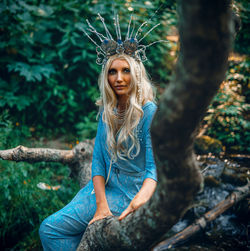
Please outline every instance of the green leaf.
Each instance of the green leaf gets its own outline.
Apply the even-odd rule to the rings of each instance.
[[[10,72],[12,71],[19,72],[20,76],[22,76],[26,78],[26,81],[31,82],[36,81],[41,82],[42,80],[42,75],[47,78],[51,77],[50,76],[50,74],[55,73],[54,67],[50,64],[44,65],[29,65],[25,63],[17,62],[16,63],[7,65],[8,71]]]

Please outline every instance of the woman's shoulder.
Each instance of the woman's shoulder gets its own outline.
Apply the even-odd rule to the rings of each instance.
[[[99,123],[100,124],[104,123],[103,122],[103,115],[104,109],[105,108],[101,107],[98,112],[96,118],[96,119]]]
[[[155,112],[157,108],[157,106],[155,102],[151,101],[147,101],[142,107],[142,108],[145,114],[145,112],[151,112],[149,111],[154,112]]]
[[[142,125],[144,125],[144,126],[151,123],[152,120],[156,111],[157,107],[158,106],[154,103],[156,102],[151,101],[147,101],[142,107],[143,111],[144,112],[143,117],[141,121]]]

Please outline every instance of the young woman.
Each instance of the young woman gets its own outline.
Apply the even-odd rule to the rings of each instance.
[[[144,66],[141,62],[126,54],[122,53],[111,56],[106,63],[99,79],[99,85],[101,97],[97,102],[100,113],[92,163],[92,179],[85,187],[81,189],[69,204],[59,211],[45,219],[41,225],[39,231],[40,236],[44,250],[76,250],[78,245],[87,226],[95,221],[99,220],[111,215],[118,216],[120,221],[121,220],[149,200],[155,190],[157,181],[156,174],[156,169],[153,156],[150,133],[150,126],[156,109],[152,87],[148,79]]]

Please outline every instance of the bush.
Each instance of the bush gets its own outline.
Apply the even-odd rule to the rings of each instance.
[[[39,226],[43,219],[61,208],[70,201],[79,189],[79,185],[69,177],[70,171],[68,167],[55,163],[47,163],[43,162],[34,164],[22,163],[16,163],[8,161],[0,161],[0,223],[1,227],[0,236],[0,249],[4,250],[7,248],[22,250],[29,250],[40,246],[38,231]],[[8,113],[5,112],[0,118],[0,149],[6,149],[18,145],[21,141],[25,144],[24,138],[30,133],[13,125],[8,119]],[[50,185],[61,185],[60,189],[56,191],[48,190],[42,190],[37,187],[38,182],[44,182]]]
[[[250,150],[250,135],[249,128],[250,130],[249,113],[249,103],[245,102],[249,100],[248,76],[249,62],[247,59],[242,62],[231,61],[226,81],[221,85],[219,91],[214,98],[212,103],[209,108],[205,121],[207,127],[206,134],[221,141],[224,146],[226,146],[226,151],[231,152],[237,152],[248,153]]]
[[[233,3],[233,8],[236,13],[240,18],[240,29],[236,37],[235,46],[235,51],[244,54],[250,54],[250,39],[249,26],[250,8],[249,1],[247,0],[234,0]]]
[[[21,247],[27,250],[41,245],[40,244],[38,233],[39,226],[43,219],[60,209],[73,198],[79,188],[79,185],[69,177],[69,169],[60,164],[50,163],[29,164],[8,162],[8,164],[4,161],[0,161],[0,189],[2,192],[0,196],[0,220],[1,230],[0,234],[1,246],[1,251],[6,248]],[[57,191],[49,190],[42,190],[37,187],[38,182],[44,182],[51,185],[60,185],[61,187]]]
[[[83,2],[65,0],[59,1],[55,0],[45,1],[19,1],[9,0],[0,4],[1,19],[0,24],[0,50],[1,54],[0,69],[0,108],[9,110],[13,123],[19,123],[33,128],[31,134],[46,133],[50,135],[63,134],[70,132],[80,134],[82,129],[82,123],[91,123],[87,127],[94,126],[95,117],[92,112],[97,110],[94,103],[99,95],[97,83],[97,76],[102,68],[95,63],[96,57],[95,47],[79,28],[88,28],[84,18],[88,18],[98,31],[104,32],[102,24],[96,17],[99,12],[106,20],[107,26],[114,32],[114,27],[110,15],[115,9],[120,15],[121,26],[123,37],[126,32],[129,18],[131,11],[124,11],[132,8],[131,3],[122,1],[115,1],[114,5],[108,1],[92,1],[88,0]],[[174,19],[175,13],[172,9],[171,2],[165,5],[164,1],[145,2],[141,0],[132,5],[138,18],[135,24],[136,29],[142,21],[149,18],[149,25],[144,29],[143,34],[156,23],[163,19],[162,26],[154,31],[144,39],[145,45],[156,40],[165,39],[165,35]],[[156,81],[167,82],[166,63],[163,54],[167,54],[169,47],[166,43],[159,43],[147,50],[152,61],[148,62],[151,75],[157,76]],[[155,16],[154,11],[164,3]],[[167,17],[170,23],[165,22]]]
[[[220,141],[218,140],[205,135],[204,135],[197,138],[196,139],[194,143],[194,149],[197,154],[206,154],[210,153],[219,154],[223,151],[223,147]]]

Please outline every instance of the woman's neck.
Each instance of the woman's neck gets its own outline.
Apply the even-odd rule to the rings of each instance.
[[[121,96],[118,98],[118,102],[117,106],[118,110],[125,110],[127,106],[128,96],[127,96],[123,95],[125,96]]]

